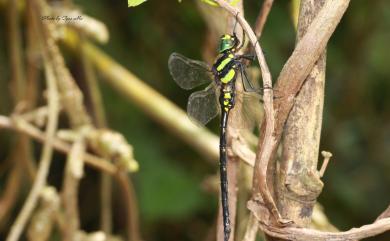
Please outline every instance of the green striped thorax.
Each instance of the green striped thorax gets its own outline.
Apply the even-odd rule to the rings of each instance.
[[[222,35],[220,40],[220,44],[218,49],[219,53],[222,53],[228,50],[234,50],[234,48],[238,46],[239,42],[238,38],[234,35],[224,34],[226,35]]]

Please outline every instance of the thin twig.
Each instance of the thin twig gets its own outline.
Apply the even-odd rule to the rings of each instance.
[[[9,45],[10,55],[10,64],[12,76],[11,88],[12,92],[13,99],[16,103],[14,104],[17,105],[25,98],[26,88],[25,81],[25,73],[23,64],[22,53],[22,49],[21,34],[19,26],[19,22],[20,18],[19,13],[17,7],[17,1],[8,1],[8,9],[9,7],[8,16]]]
[[[319,172],[319,176],[322,177],[324,176],[325,171],[327,167],[331,157],[332,157],[332,153],[326,151],[322,151],[321,153],[324,158],[321,168]]]
[[[29,108],[28,97],[29,97],[30,89],[27,90],[27,86],[25,70],[25,64],[23,60],[23,52],[22,34],[20,28],[20,14],[17,8],[18,2],[16,1],[8,1],[9,7],[8,15],[9,31],[9,50],[11,73],[11,90],[12,100],[15,107],[15,112],[23,111]],[[23,135],[18,135],[15,140],[14,147],[10,154],[16,158],[14,160],[21,166],[27,170],[28,176],[32,180],[35,175],[35,165],[32,154],[29,138]],[[33,88],[30,92],[34,92]]]
[[[12,167],[12,169],[10,172],[4,187],[2,189],[2,194],[0,198],[0,226],[3,226],[5,224],[9,214],[13,209],[13,207],[16,203],[15,199],[17,199],[19,193],[22,175],[22,167],[19,166],[17,162],[15,162]]]
[[[85,44],[80,45],[81,53],[81,57],[82,65],[84,73],[84,77],[87,84],[87,88],[93,112],[93,118],[95,125],[99,128],[107,128],[107,123],[105,115],[105,111],[99,86],[96,76],[94,68],[91,61],[88,57],[85,50]],[[101,173],[100,185],[101,183],[100,192],[101,201],[100,210],[101,215],[100,220],[101,229],[107,234],[111,234],[112,230],[112,197],[111,199],[112,191],[112,182],[111,177],[107,174]],[[79,33],[81,43],[86,43],[86,37],[81,33]]]
[[[8,48],[9,54],[10,76],[11,78],[10,83],[11,97],[12,101],[15,106],[15,111],[19,111],[25,108],[25,97],[26,89],[24,65],[22,53],[22,38],[20,28],[20,15],[17,8],[17,1],[8,1],[7,27],[8,33]],[[30,171],[31,161],[28,148],[29,144],[28,138],[24,135],[18,134],[12,144],[13,147],[8,156],[11,166],[3,194],[0,200],[0,226],[6,224],[15,204],[21,190],[20,186],[22,177],[21,172],[24,168]]]
[[[42,23],[43,29],[43,36],[50,41],[48,41],[48,48],[47,48],[49,60],[53,63],[55,74],[58,80],[58,84],[59,90],[61,97],[61,103],[69,119],[71,127],[75,128],[90,124],[90,118],[85,108],[83,101],[83,95],[76,83],[68,68],[66,66],[65,61],[53,36],[55,36],[54,32],[55,24],[49,21],[46,21]],[[49,15],[50,9],[46,2],[42,0],[37,0],[38,4],[37,9],[42,16]]]
[[[39,71],[39,66],[41,62],[39,50],[39,45],[36,40],[37,38],[33,23],[34,19],[34,11],[30,5],[33,4],[32,1],[26,1],[26,29],[27,27],[26,34],[27,41],[26,56],[26,72],[27,92],[25,97],[26,101],[27,109],[32,109],[37,105],[39,84],[38,85]]]
[[[363,239],[369,237],[371,237],[390,230],[390,218],[386,218],[380,219],[371,224],[365,225],[358,228],[353,228],[347,231],[341,232],[328,232],[305,228],[291,227],[284,227],[284,228],[273,226],[267,225],[260,221],[258,224],[261,229],[270,236],[287,240],[296,241],[308,241],[306,240],[315,241],[351,241]],[[258,205],[253,201],[248,202],[248,207],[255,216],[256,216],[257,220],[261,220],[261,216],[263,212],[261,211],[262,207]]]
[[[283,228],[279,229],[274,227],[267,227],[260,225],[264,231],[268,234],[272,236],[289,240],[294,241],[304,241],[308,240],[315,241],[347,241],[358,240],[370,237],[372,237],[390,230],[390,218],[384,218],[386,219],[381,219],[371,224],[366,225],[343,232],[336,233],[332,232],[326,232],[303,228]]]
[[[385,218],[390,218],[390,204],[385,211],[380,214],[376,220],[382,219]]]
[[[128,204],[127,207],[127,211],[126,209],[128,219],[127,222],[128,238],[129,241],[141,241],[139,221],[138,207],[137,202],[135,198],[135,191],[130,179],[128,178],[127,173],[128,172],[123,171],[119,171],[117,175],[114,176],[117,180],[121,188],[123,196],[123,200]]]
[[[35,181],[29,194],[15,222],[12,226],[9,234],[6,240],[9,241],[17,241],[19,238],[31,214],[37,203],[40,192],[45,185],[52,157],[53,149],[52,143],[55,135],[58,122],[59,105],[58,100],[59,100],[56,82],[54,75],[53,68],[46,58],[45,61],[45,68],[48,91],[48,106],[49,110],[48,119],[45,136],[45,142],[42,153],[40,162]]]
[[[68,155],[66,166],[65,168],[63,185],[62,202],[64,210],[64,217],[66,221],[63,232],[63,241],[72,241],[76,239],[76,234],[80,227],[78,204],[78,194],[79,182],[83,175],[83,171],[84,163],[82,159],[86,148],[84,136],[80,135],[74,142]]]
[[[262,35],[265,24],[268,18],[268,16],[271,10],[274,0],[264,0],[262,6],[258,15],[256,19],[255,26],[253,30],[255,34],[257,39],[259,39],[261,36]],[[253,49],[253,45],[247,45],[245,53],[247,54],[251,53]]]
[[[34,214],[31,218],[27,230],[27,239],[30,241],[46,241],[50,240],[53,228],[56,222],[60,215],[60,198],[55,188],[51,186],[45,186],[42,190],[40,194],[40,203],[34,212]]]
[[[264,28],[266,22],[269,14],[271,10],[274,0],[264,0],[259,14],[256,20],[254,30],[255,34],[258,40],[260,38]]]
[[[38,129],[23,119],[16,116],[13,121],[9,118],[4,116],[0,116],[0,127],[3,128],[13,129],[14,130],[28,135],[37,140],[41,142],[45,142],[45,135]],[[106,160],[91,154],[85,153],[83,158],[86,163],[92,167],[105,172],[112,175],[116,174],[118,168],[110,162]],[[52,142],[54,148],[59,151],[63,153],[68,154],[71,148],[69,144],[55,137]]]

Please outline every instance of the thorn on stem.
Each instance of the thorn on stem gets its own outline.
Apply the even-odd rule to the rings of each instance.
[[[322,164],[321,168],[319,172],[320,177],[322,178],[327,167],[331,157],[332,157],[332,153],[326,151],[322,151],[321,153],[324,158],[324,160]]]

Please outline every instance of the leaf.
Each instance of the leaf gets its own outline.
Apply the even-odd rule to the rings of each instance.
[[[128,0],[128,7],[134,7],[139,5],[146,1],[147,0]]]
[[[203,2],[208,4],[212,6],[218,6],[218,5],[215,1],[211,0],[200,0]]]
[[[213,0],[200,0],[203,2],[208,4],[212,6],[219,6],[218,3],[217,3]],[[227,2],[230,2],[230,5],[234,6],[241,0],[232,0]]]

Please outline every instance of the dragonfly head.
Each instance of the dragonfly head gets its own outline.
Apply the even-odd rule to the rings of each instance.
[[[239,41],[236,35],[234,34],[235,35],[224,34],[226,35],[222,35],[220,39],[220,44],[218,49],[219,53],[222,53],[229,50],[233,50],[239,45]]]

